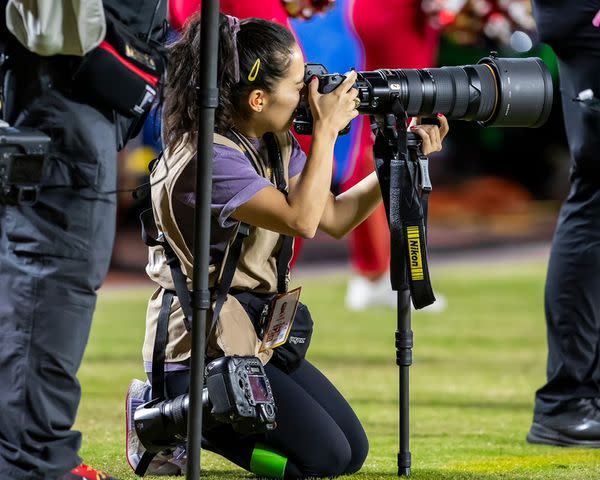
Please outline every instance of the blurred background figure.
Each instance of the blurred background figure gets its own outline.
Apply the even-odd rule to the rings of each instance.
[[[359,39],[364,56],[359,70],[375,70],[381,68],[422,68],[434,66],[437,56],[440,30],[431,26],[421,7],[421,0],[354,0],[349,3],[348,14],[351,27]],[[396,307],[397,295],[391,289],[388,271],[390,259],[390,237],[384,206],[380,205],[373,214],[351,233],[349,246],[353,275],[349,281],[346,298],[346,306],[352,310],[363,310],[373,306],[383,306]],[[347,190],[374,170],[373,149],[374,141],[368,116],[359,118],[358,133],[351,160],[350,175],[341,185],[341,190]],[[427,309],[431,311],[442,311],[445,307],[445,299],[436,293],[438,300]]]
[[[600,157],[600,1],[566,2],[534,0],[534,11],[541,39],[549,44],[555,51],[559,62],[561,93],[565,126],[572,159],[570,179],[571,187],[568,197],[562,206],[552,245],[545,290],[545,306],[548,340],[547,383],[536,392],[533,424],[527,438],[530,443],[600,447]]]
[[[457,43],[463,45],[473,45],[479,43],[483,37],[495,43],[501,47],[509,47],[518,52],[524,52],[530,50],[533,45],[531,37],[535,29],[535,24],[531,10],[531,2],[527,0],[422,0],[422,6],[423,10],[429,18],[429,23],[432,27],[443,30],[445,35]]]
[[[425,68],[436,66],[440,39],[442,33],[461,45],[474,45],[483,37],[506,45],[510,44],[513,31],[518,27],[530,31],[535,27],[526,1],[505,1],[469,0],[459,1],[433,0],[354,0],[350,2],[350,22],[363,47],[364,59],[361,69],[370,70],[381,68]],[[388,271],[390,243],[385,212],[382,205],[373,215],[353,232],[350,241],[350,255],[354,274],[348,284],[346,303],[351,310],[361,310],[373,306],[396,306],[396,294],[390,288]],[[353,172],[341,186],[344,190],[355,184],[357,180],[373,169],[373,140],[368,119],[361,118],[360,133],[353,155]],[[437,301],[424,310],[432,312],[442,312],[446,307],[446,298],[436,292]]]

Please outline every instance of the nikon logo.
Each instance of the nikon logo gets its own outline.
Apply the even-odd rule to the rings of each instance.
[[[306,338],[300,337],[290,336],[288,340],[288,342],[295,345],[298,344],[304,344],[306,340]]]
[[[424,278],[420,241],[420,232],[418,226],[410,226],[406,228],[409,252],[411,277],[413,281],[418,280],[423,280]]]

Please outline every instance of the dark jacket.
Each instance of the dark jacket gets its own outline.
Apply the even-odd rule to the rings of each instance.
[[[5,13],[7,0],[0,0],[0,48],[9,53],[10,60],[6,67],[9,72],[4,97],[3,119],[13,124],[26,104],[41,93],[42,89],[49,86],[67,97],[84,103],[88,103],[104,113],[107,118],[117,122],[117,140],[119,149],[123,147],[126,139],[124,138],[130,130],[134,120],[117,115],[94,102],[95,96],[86,96],[86,85],[73,84],[71,79],[81,63],[82,57],[74,57],[59,55],[48,57],[41,57],[24,49],[6,27]],[[166,20],[168,0],[103,0],[104,8],[136,34],[145,37],[152,23],[151,38],[156,41],[163,41],[162,34],[166,32]]]
[[[156,9],[156,14],[154,20],[153,37],[156,41],[161,32],[161,28],[166,19],[167,14],[168,0],[103,0],[105,8],[125,24],[139,34],[146,34],[150,25],[153,15]]]

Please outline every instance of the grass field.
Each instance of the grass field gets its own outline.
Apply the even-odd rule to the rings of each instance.
[[[414,479],[600,479],[600,451],[532,446],[524,441],[531,421],[534,390],[543,383],[546,357],[545,326],[542,311],[544,264],[512,263],[439,268],[434,274],[434,286],[448,298],[448,310],[442,314],[417,313],[412,317],[415,336],[414,364],[411,370],[411,418],[413,473]],[[362,471],[352,478],[369,480],[395,477],[397,448],[397,371],[394,345],[395,313],[384,309],[361,313],[349,313],[343,308],[346,278],[332,276],[303,280],[303,301],[310,306],[316,329],[308,358],[326,373],[348,399],[362,421],[370,440],[370,452]],[[101,292],[89,345],[80,373],[83,393],[77,425],[84,435],[81,455],[90,464],[103,468],[122,479],[135,479],[124,459],[124,396],[131,377],[143,378],[140,354],[144,328],[145,305],[149,290],[112,290]],[[245,478],[250,475],[217,456],[204,452],[202,459],[205,479]]]

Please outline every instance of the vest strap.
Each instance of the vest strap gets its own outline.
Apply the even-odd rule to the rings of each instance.
[[[218,321],[221,310],[225,302],[234,276],[244,240],[249,235],[250,227],[246,224],[240,223],[233,241],[229,249],[227,256],[224,260],[224,266],[220,281],[216,287],[217,296],[215,302],[209,336],[213,331]]]
[[[152,453],[149,451],[144,451],[136,468],[134,473],[142,478],[144,476],[151,462],[158,453]]]
[[[170,311],[175,293],[171,290],[165,290],[163,294],[163,298],[160,312],[158,318],[155,337],[152,362],[152,394],[154,398],[166,398],[165,377],[165,371],[164,373],[166,348],[168,341],[168,330]]]
[[[180,301],[181,307],[184,314],[184,322],[187,330],[191,331],[192,310],[191,305],[190,293],[187,287],[187,280],[182,270],[180,261],[173,249],[160,232],[157,237],[150,235],[148,231],[157,229],[152,209],[147,209],[140,214],[141,231],[142,239],[146,245],[150,247],[159,246],[163,248],[167,264],[169,265],[176,293]]]

